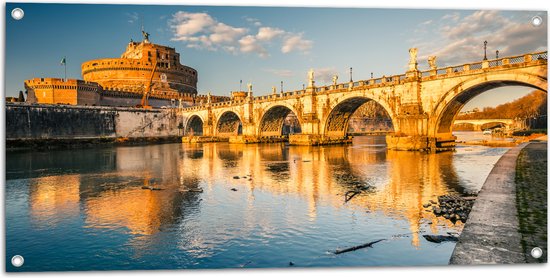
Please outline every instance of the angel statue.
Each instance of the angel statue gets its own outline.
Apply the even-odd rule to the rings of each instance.
[[[438,57],[434,56],[429,56],[428,58],[428,62],[430,69],[434,70],[437,69],[436,62],[436,58]]]
[[[309,87],[313,87],[314,85],[314,70],[312,69],[310,69],[308,73],[308,79],[309,81],[308,85]]]
[[[410,48],[409,51],[410,58],[409,65],[409,69],[410,71],[414,71],[417,70],[417,48]]]
[[[336,74],[332,77],[333,85],[337,85],[338,79],[338,75]]]

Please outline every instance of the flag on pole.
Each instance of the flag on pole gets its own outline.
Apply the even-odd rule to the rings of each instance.
[[[60,63],[62,65],[66,65],[66,59],[64,56]]]

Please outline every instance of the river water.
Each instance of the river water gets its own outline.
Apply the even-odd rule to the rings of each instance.
[[[447,265],[455,243],[448,242],[437,244],[426,241],[421,235],[458,233],[464,225],[436,217],[422,206],[441,195],[477,192],[495,163],[507,149],[478,146],[457,147],[456,152],[433,154],[387,151],[382,136],[356,137],[352,145],[312,147],[277,144],[247,145],[216,143],[191,145],[173,144],[27,152],[7,152],[6,157],[6,263],[8,271],[151,269],[198,268],[225,268],[290,267],[334,266],[405,265]],[[369,248],[336,255],[335,250],[363,244],[380,239],[385,239]],[[23,255],[25,262],[21,268],[14,268],[8,260],[15,254]],[[361,192],[346,202],[346,193],[361,187]],[[142,186],[151,186],[162,190],[146,190]]]

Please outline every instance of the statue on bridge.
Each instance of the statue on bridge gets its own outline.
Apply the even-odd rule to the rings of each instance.
[[[437,57],[435,56],[429,56],[428,59],[428,63],[431,70],[435,70],[437,69],[436,60]]]
[[[410,48],[409,51],[410,58],[409,65],[409,71],[415,71],[419,70],[417,68],[417,48]]]
[[[210,90],[207,94],[207,103],[210,104],[211,102],[211,94]]]
[[[338,74],[336,74],[332,77],[333,85],[337,85],[338,79]]]
[[[308,73],[308,87],[313,87],[314,85],[314,70],[312,69],[310,69]]]
[[[247,84],[248,92],[248,97],[251,97],[252,95],[252,84],[250,83]]]
[[[273,95],[277,94],[277,90],[276,86],[272,86],[272,94],[275,94]]]

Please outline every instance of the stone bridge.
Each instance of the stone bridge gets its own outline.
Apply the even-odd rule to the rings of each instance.
[[[493,126],[496,126],[500,124],[504,125],[506,128],[510,128],[516,125],[516,121],[512,119],[472,119],[468,120],[456,120],[452,123],[455,125],[462,124],[470,124],[474,127],[474,131],[481,131],[483,126],[490,124],[496,124]]]
[[[429,58],[430,70],[419,71],[416,56],[416,48],[410,49],[410,60],[405,74],[342,83],[338,83],[336,76],[332,85],[319,87],[315,84],[313,70],[309,74],[309,83],[307,89],[254,97],[250,83],[247,92],[234,92],[231,101],[215,103],[209,101],[199,106],[180,108],[178,113],[183,119],[185,134],[184,141],[227,140],[231,142],[251,143],[278,140],[282,138],[283,121],[290,112],[295,114],[301,128],[301,133],[288,135],[289,144],[316,145],[349,142],[350,138],[347,133],[349,119],[359,106],[369,101],[374,101],[385,109],[392,121],[394,132],[386,137],[388,149],[407,150],[440,151],[454,148],[455,138],[452,134],[452,125],[455,117],[466,103],[477,95],[494,88],[517,85],[529,87],[547,92],[547,52],[530,53],[522,55],[491,60],[486,60],[455,66],[439,68],[435,65],[435,57]]]

